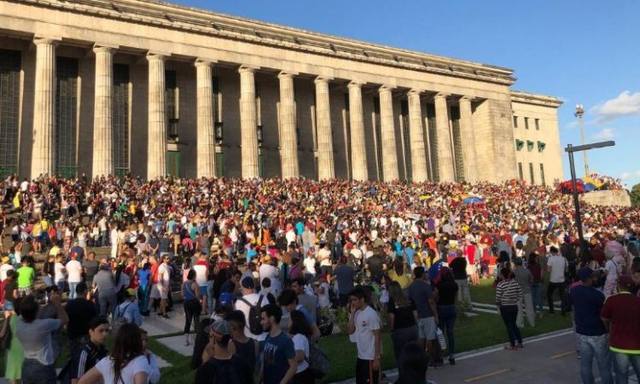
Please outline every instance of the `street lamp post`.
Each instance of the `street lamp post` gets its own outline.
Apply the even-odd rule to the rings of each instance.
[[[577,104],[574,116],[578,118],[579,125],[581,137],[581,145],[585,145],[584,123],[583,119],[584,113],[584,106],[581,104]],[[587,153],[586,149],[583,153],[583,160],[585,172],[584,176],[586,177],[590,175],[589,170]]]
[[[580,246],[580,256],[581,261],[586,261],[584,251],[586,247],[584,237],[580,209],[580,203],[577,188],[577,183],[574,159],[574,152],[583,152],[583,154],[590,149],[608,147],[616,145],[614,141],[606,141],[604,142],[600,142],[588,144],[583,144],[579,146],[573,146],[572,144],[568,144],[565,150],[568,154],[569,158],[570,169],[572,185],[572,192],[575,210],[575,220],[578,231],[579,242]],[[585,170],[588,170],[585,163]]]

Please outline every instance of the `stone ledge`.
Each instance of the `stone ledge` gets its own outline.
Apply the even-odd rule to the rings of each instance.
[[[613,206],[630,207],[631,203],[630,196],[626,190],[614,190],[610,191],[596,191],[585,193],[580,196],[581,201],[592,205],[601,206]]]

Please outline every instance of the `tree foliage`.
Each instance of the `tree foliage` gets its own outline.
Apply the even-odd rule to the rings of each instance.
[[[640,207],[640,182],[632,187],[630,195],[631,199],[632,206],[636,207]]]

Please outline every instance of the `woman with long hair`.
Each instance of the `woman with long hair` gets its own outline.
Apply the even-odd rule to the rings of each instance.
[[[148,373],[150,370],[149,362],[144,353],[145,352],[142,339],[142,333],[138,325],[127,323],[120,327],[116,336],[111,354],[98,362],[96,366],[83,375],[78,382],[78,384],[91,384],[102,381],[105,384],[148,384]]]
[[[197,327],[202,307],[200,303],[200,289],[195,279],[196,278],[196,274],[195,270],[191,269],[187,272],[186,280],[182,285],[182,294],[184,305],[185,318],[184,333],[186,338],[185,343],[186,347],[190,345],[190,337],[191,323],[193,322],[194,326],[194,330],[197,334]]]
[[[438,309],[439,325],[446,335],[447,347],[449,354],[449,363],[455,366],[455,349],[454,326],[457,314],[455,302],[458,290],[458,286],[454,278],[452,271],[447,267],[443,267],[440,272],[440,278],[437,285],[438,297]]]
[[[291,382],[294,384],[313,384],[315,380],[310,368],[308,361],[309,357],[309,338],[312,334],[312,329],[305,316],[301,311],[295,310],[290,313],[289,335],[291,336],[294,346],[295,354],[295,358],[298,363],[296,373]]]
[[[396,362],[398,365],[403,346],[408,342],[417,340],[418,336],[417,321],[417,312],[415,307],[402,290],[400,283],[396,281],[390,281],[388,285],[389,299],[387,306],[387,310],[389,318],[389,326],[392,331],[391,335]]]

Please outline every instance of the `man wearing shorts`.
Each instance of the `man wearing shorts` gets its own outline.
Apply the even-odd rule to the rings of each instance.
[[[418,340],[420,344],[428,350],[432,361],[436,361],[435,357],[437,352],[435,346],[438,317],[432,290],[430,283],[426,279],[426,275],[423,267],[416,267],[414,270],[414,280],[408,288],[409,297],[416,309],[418,316]]]
[[[157,273],[157,283],[153,284],[151,292],[151,299],[160,299],[160,306],[158,314],[162,317],[169,318],[167,314],[167,300],[170,293],[170,270],[168,264],[169,260],[169,256],[164,256],[161,263],[158,268]]]

